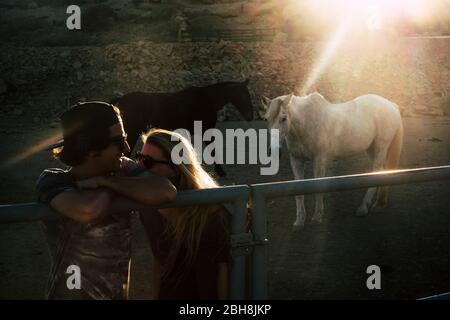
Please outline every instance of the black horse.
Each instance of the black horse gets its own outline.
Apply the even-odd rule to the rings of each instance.
[[[230,103],[234,105],[248,122],[253,119],[253,107],[247,86],[249,81],[247,80],[243,82],[224,82],[202,87],[190,87],[178,92],[170,93],[152,93],[134,92],[115,99],[111,103],[115,104],[121,111],[124,127],[128,135],[128,141],[132,147],[135,145],[139,137],[139,135],[150,127],[156,127],[171,130],[175,130],[181,128],[188,129],[193,135],[194,129],[194,121],[202,121],[202,130],[205,131],[216,126],[217,118],[217,113],[225,104]],[[224,176],[225,173],[219,164],[215,164],[215,171],[220,176]]]

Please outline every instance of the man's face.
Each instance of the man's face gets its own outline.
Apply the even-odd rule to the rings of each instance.
[[[95,161],[100,171],[104,174],[111,172],[115,172],[121,169],[122,158],[124,154],[130,152],[130,146],[126,140],[126,136],[121,120],[120,122],[110,127],[109,128],[110,135],[111,141],[107,148],[101,151],[99,155],[95,156]]]

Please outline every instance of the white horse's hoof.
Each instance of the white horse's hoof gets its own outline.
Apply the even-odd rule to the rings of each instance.
[[[311,224],[316,225],[321,224],[323,220],[322,217],[318,218],[313,217],[311,220]]]
[[[363,217],[367,215],[368,214],[368,210],[367,207],[363,206],[365,207],[360,207],[356,212],[356,216],[361,217]]]
[[[376,214],[380,213],[384,211],[385,211],[385,207],[378,206],[374,205],[371,209],[370,212]]]
[[[376,201],[372,206],[371,210],[376,209],[383,209],[387,207],[387,202],[385,201]]]
[[[292,228],[292,231],[299,231],[303,229],[304,227],[304,223],[303,225],[301,224],[294,224]]]

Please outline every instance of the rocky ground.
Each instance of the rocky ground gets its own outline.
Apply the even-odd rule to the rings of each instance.
[[[213,29],[269,27],[271,20],[269,11],[260,9],[263,1],[165,1],[135,0],[102,0],[90,1],[82,0],[75,2],[81,10],[81,30],[74,32],[67,30],[66,21],[69,16],[66,12],[68,6],[74,4],[73,1],[40,0],[32,1],[22,1],[0,0],[0,31],[2,42],[14,43],[22,45],[43,46],[103,45],[111,43],[125,43],[139,39],[158,42],[177,41],[179,27],[184,20],[192,33],[201,33]]]

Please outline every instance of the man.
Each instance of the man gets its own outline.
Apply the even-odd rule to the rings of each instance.
[[[169,180],[153,176],[139,177],[131,176],[138,168],[137,164],[122,155],[130,151],[118,109],[110,104],[99,102],[78,103],[61,116],[61,124],[64,140],[54,146],[53,153],[60,161],[69,166],[69,170],[55,169],[46,169],[39,178],[37,184],[38,201],[47,204],[60,214],[60,229],[54,264],[51,271],[47,293],[48,299],[121,299],[126,298],[130,257],[130,211],[139,209],[146,206],[163,204],[174,200],[176,196],[176,190]],[[68,277],[75,271],[79,271],[81,282],[79,287],[69,285]]]

